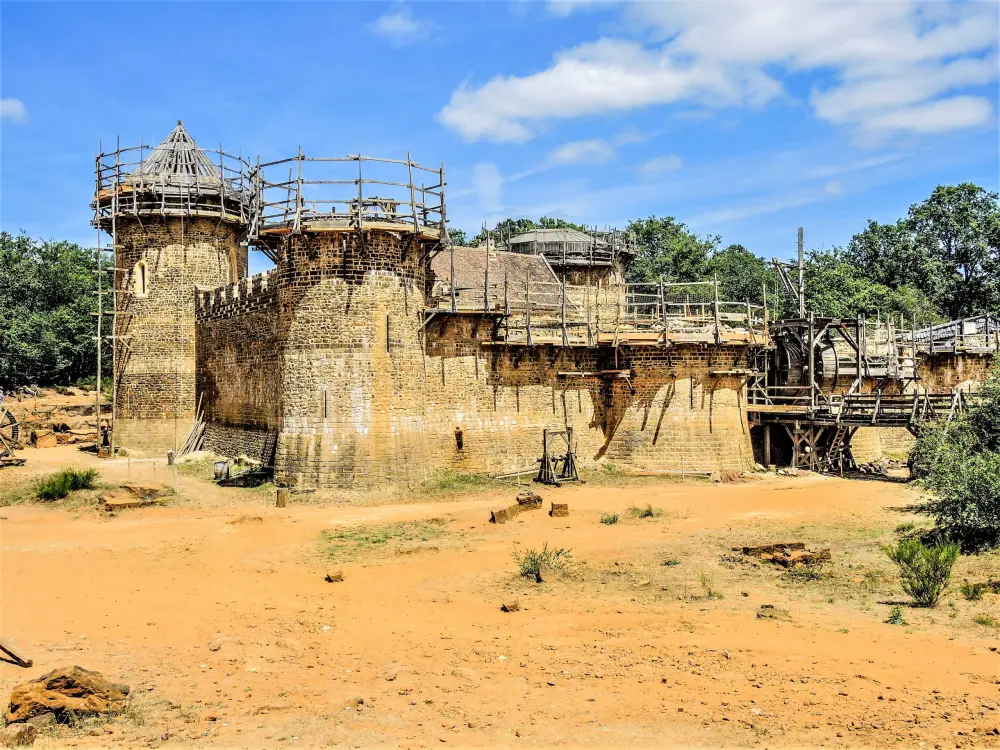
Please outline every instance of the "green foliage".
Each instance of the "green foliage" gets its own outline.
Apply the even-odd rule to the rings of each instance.
[[[542,582],[542,571],[547,570],[563,570],[567,561],[572,557],[570,549],[561,548],[549,549],[546,541],[541,550],[527,549],[522,553],[515,547],[512,556],[519,569],[519,574],[523,577],[533,579],[537,582]]]
[[[97,307],[94,253],[69,242],[43,242],[2,232],[0,238],[0,385],[5,388],[35,384],[71,383],[94,372],[96,360],[95,319],[91,314]]]
[[[910,461],[915,476],[922,477],[931,497],[923,506],[924,511],[934,516],[939,526],[955,536],[967,539],[969,544],[991,543],[1000,538],[1000,358],[998,356],[983,387],[970,397],[967,410],[950,423],[931,428],[922,433],[911,454]]]
[[[719,295],[721,300],[733,302],[751,301],[758,303],[762,301],[765,285],[767,289],[769,297],[773,296],[777,281],[777,275],[773,268],[762,258],[755,255],[741,245],[731,245],[711,256],[707,263],[706,274],[708,278],[717,278],[720,288]]]
[[[811,251],[807,254],[805,278],[808,308],[818,314],[831,317],[850,318],[862,314],[872,318],[878,317],[896,319],[902,316],[907,326],[915,320],[925,323],[938,320],[941,315],[921,290],[911,285],[892,287],[874,281],[871,272],[857,264],[840,248],[821,251]]]
[[[537,222],[531,219],[523,218],[507,218],[498,222],[492,232],[494,238],[505,241],[509,237],[513,237],[534,229],[553,229],[570,228],[585,232],[590,231],[586,225],[573,223],[563,219],[542,216]],[[485,232],[480,232],[468,243],[474,246],[485,242],[486,236]]]
[[[73,491],[93,488],[99,475],[97,470],[92,468],[84,469],[67,468],[57,473],[41,479],[38,483],[36,489],[36,496],[43,501],[55,501],[66,497]]]
[[[988,588],[986,584],[981,582],[970,583],[965,580],[960,586],[960,592],[965,599],[969,601],[979,601]]]
[[[957,185],[938,186],[927,200],[910,207],[907,223],[919,248],[939,262],[944,270],[936,292],[941,305],[950,319],[996,308],[1000,302],[1000,207],[998,195],[972,183],[962,183]]]
[[[448,227],[448,232],[449,240],[452,245],[461,246],[465,246],[468,244],[466,232],[462,229]]]
[[[648,505],[642,508],[633,506],[628,509],[627,513],[632,517],[640,519],[655,518],[663,515],[663,511],[659,508],[655,508],[650,504],[646,504]]]
[[[996,628],[1000,627],[1000,623],[996,619],[989,615],[984,614],[980,614],[973,617],[973,622],[984,627]]]
[[[435,471],[425,480],[420,485],[418,489],[421,494],[431,495],[465,491],[478,491],[490,486],[495,482],[483,474],[473,474],[444,469]]]
[[[899,568],[903,590],[912,597],[918,606],[934,607],[943,595],[950,579],[952,567],[960,552],[958,544],[948,541],[941,541],[928,546],[915,539],[903,539],[893,545],[889,545],[883,548],[884,552]]]
[[[613,525],[618,523],[619,519],[619,514],[615,513],[602,513],[600,517],[600,522],[605,525]]]
[[[376,525],[364,525],[323,531],[320,538],[327,546],[325,551],[332,559],[345,559],[363,552],[378,551],[390,548],[398,548],[401,543],[416,542],[427,542],[440,536],[445,532],[448,521],[440,518],[433,518],[427,520],[389,523]]]
[[[715,580],[713,575],[705,571],[698,571],[698,578],[699,582],[704,592],[705,598],[712,600],[720,600],[724,598],[724,594],[715,587]]]
[[[900,606],[894,606],[890,611],[889,615],[886,621],[888,624],[905,626],[907,624]]]
[[[699,237],[687,229],[686,225],[672,217],[659,217],[651,216],[645,219],[632,220],[627,227],[636,237],[637,255],[627,272],[627,281],[635,283],[664,281],[673,282],[690,282],[708,279],[709,259],[718,246],[720,240],[718,236]]]
[[[861,274],[875,285],[890,289],[912,288],[914,299],[925,298],[939,315],[952,319],[996,308],[1000,299],[1000,208],[997,194],[971,183],[947,186],[938,186],[927,199],[910,207],[907,217],[887,226],[870,220],[868,226],[851,240],[846,257]]]

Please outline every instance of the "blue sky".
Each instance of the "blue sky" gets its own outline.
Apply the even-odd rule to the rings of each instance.
[[[797,226],[804,225],[808,247],[842,245],[871,218],[891,222],[940,184],[969,180],[998,189],[997,69],[998,3],[894,3],[708,2],[660,3],[542,2],[442,3],[1,3],[0,94],[3,98],[0,157],[0,228],[93,244],[89,206],[97,144],[159,142],[180,118],[200,144],[274,159],[292,155],[339,156],[355,152],[447,165],[449,223],[472,232],[505,216],[558,216],[603,227],[650,215],[673,215],[701,234],[717,234],[767,257],[792,254]]]

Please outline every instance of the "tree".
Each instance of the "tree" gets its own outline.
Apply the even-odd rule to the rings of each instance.
[[[773,295],[778,275],[763,259],[755,255],[741,245],[734,244],[715,254],[708,260],[706,272],[708,278],[717,278],[720,286],[720,299],[727,301],[749,301],[762,303],[765,284],[769,295]]]
[[[952,186],[938,186],[927,200],[910,207],[907,222],[917,247],[938,261],[944,269],[935,298],[950,317],[956,318],[996,308],[1000,303],[1000,211],[998,195],[972,183],[963,183]]]
[[[637,255],[627,272],[627,281],[634,283],[665,281],[686,282],[704,280],[707,272],[709,259],[719,244],[720,238],[716,236],[699,237],[687,229],[686,225],[672,217],[651,217],[630,222],[628,229],[634,233],[636,238]]]
[[[805,265],[807,308],[819,315],[849,319],[863,313],[866,317],[898,320],[901,316],[905,327],[915,321],[920,324],[938,320],[938,313],[933,304],[921,290],[911,284],[892,287],[873,279],[870,273],[853,261],[848,253],[837,247],[827,250],[814,250],[807,253]]]
[[[448,233],[450,244],[458,246],[467,246],[467,236],[465,230],[456,228],[449,227],[447,231]]]
[[[590,230],[584,225],[576,224],[563,219],[542,216],[537,222],[531,219],[523,218],[507,218],[498,222],[493,230],[488,230],[497,241],[505,241],[509,237],[513,237],[535,229],[557,229],[568,228],[586,232]],[[487,235],[482,231],[472,239],[472,245],[484,244]]]
[[[69,242],[42,242],[4,232],[0,234],[0,377],[0,386],[11,387],[33,384],[66,384],[94,374],[96,362],[95,318],[91,315],[97,308],[95,266],[93,252]]]
[[[866,229],[852,237],[845,256],[853,264],[871,281],[891,288],[906,285],[914,286],[929,295],[934,295],[940,286],[944,269],[939,259],[917,242],[907,221],[902,219],[893,224],[881,224],[870,219]]]

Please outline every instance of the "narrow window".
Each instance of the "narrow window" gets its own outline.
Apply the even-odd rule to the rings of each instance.
[[[136,263],[133,272],[133,291],[136,296],[141,297],[147,296],[148,292],[148,269],[145,261],[141,260]]]

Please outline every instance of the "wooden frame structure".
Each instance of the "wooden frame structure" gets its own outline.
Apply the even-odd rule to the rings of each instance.
[[[745,301],[728,301],[719,299],[719,284],[715,281],[684,283],[580,285],[505,276],[498,280],[490,276],[487,263],[481,287],[462,287],[455,284],[454,269],[447,293],[431,298],[426,313],[430,318],[441,313],[492,316],[495,324],[494,345],[529,346],[544,344],[571,347],[617,346],[623,344],[667,347],[684,342],[766,346],[769,339],[767,310],[765,306]]]
[[[4,466],[14,466],[23,465],[27,459],[17,457],[15,453],[20,441],[20,424],[11,411],[0,404],[0,469]]]
[[[540,460],[540,466],[536,481],[550,485],[559,485],[567,482],[580,481],[576,460],[576,447],[573,436],[573,428],[568,426],[563,429],[543,429],[543,454]],[[565,452],[560,452],[556,449],[565,447]]]
[[[258,164],[251,170],[250,179],[254,199],[249,232],[250,240],[274,259],[272,244],[280,236],[304,231],[361,231],[367,228],[409,232],[448,245],[445,198],[445,173],[443,164],[436,169],[423,166],[409,159],[398,160],[356,155],[341,157],[308,157],[300,151],[296,156]]]

